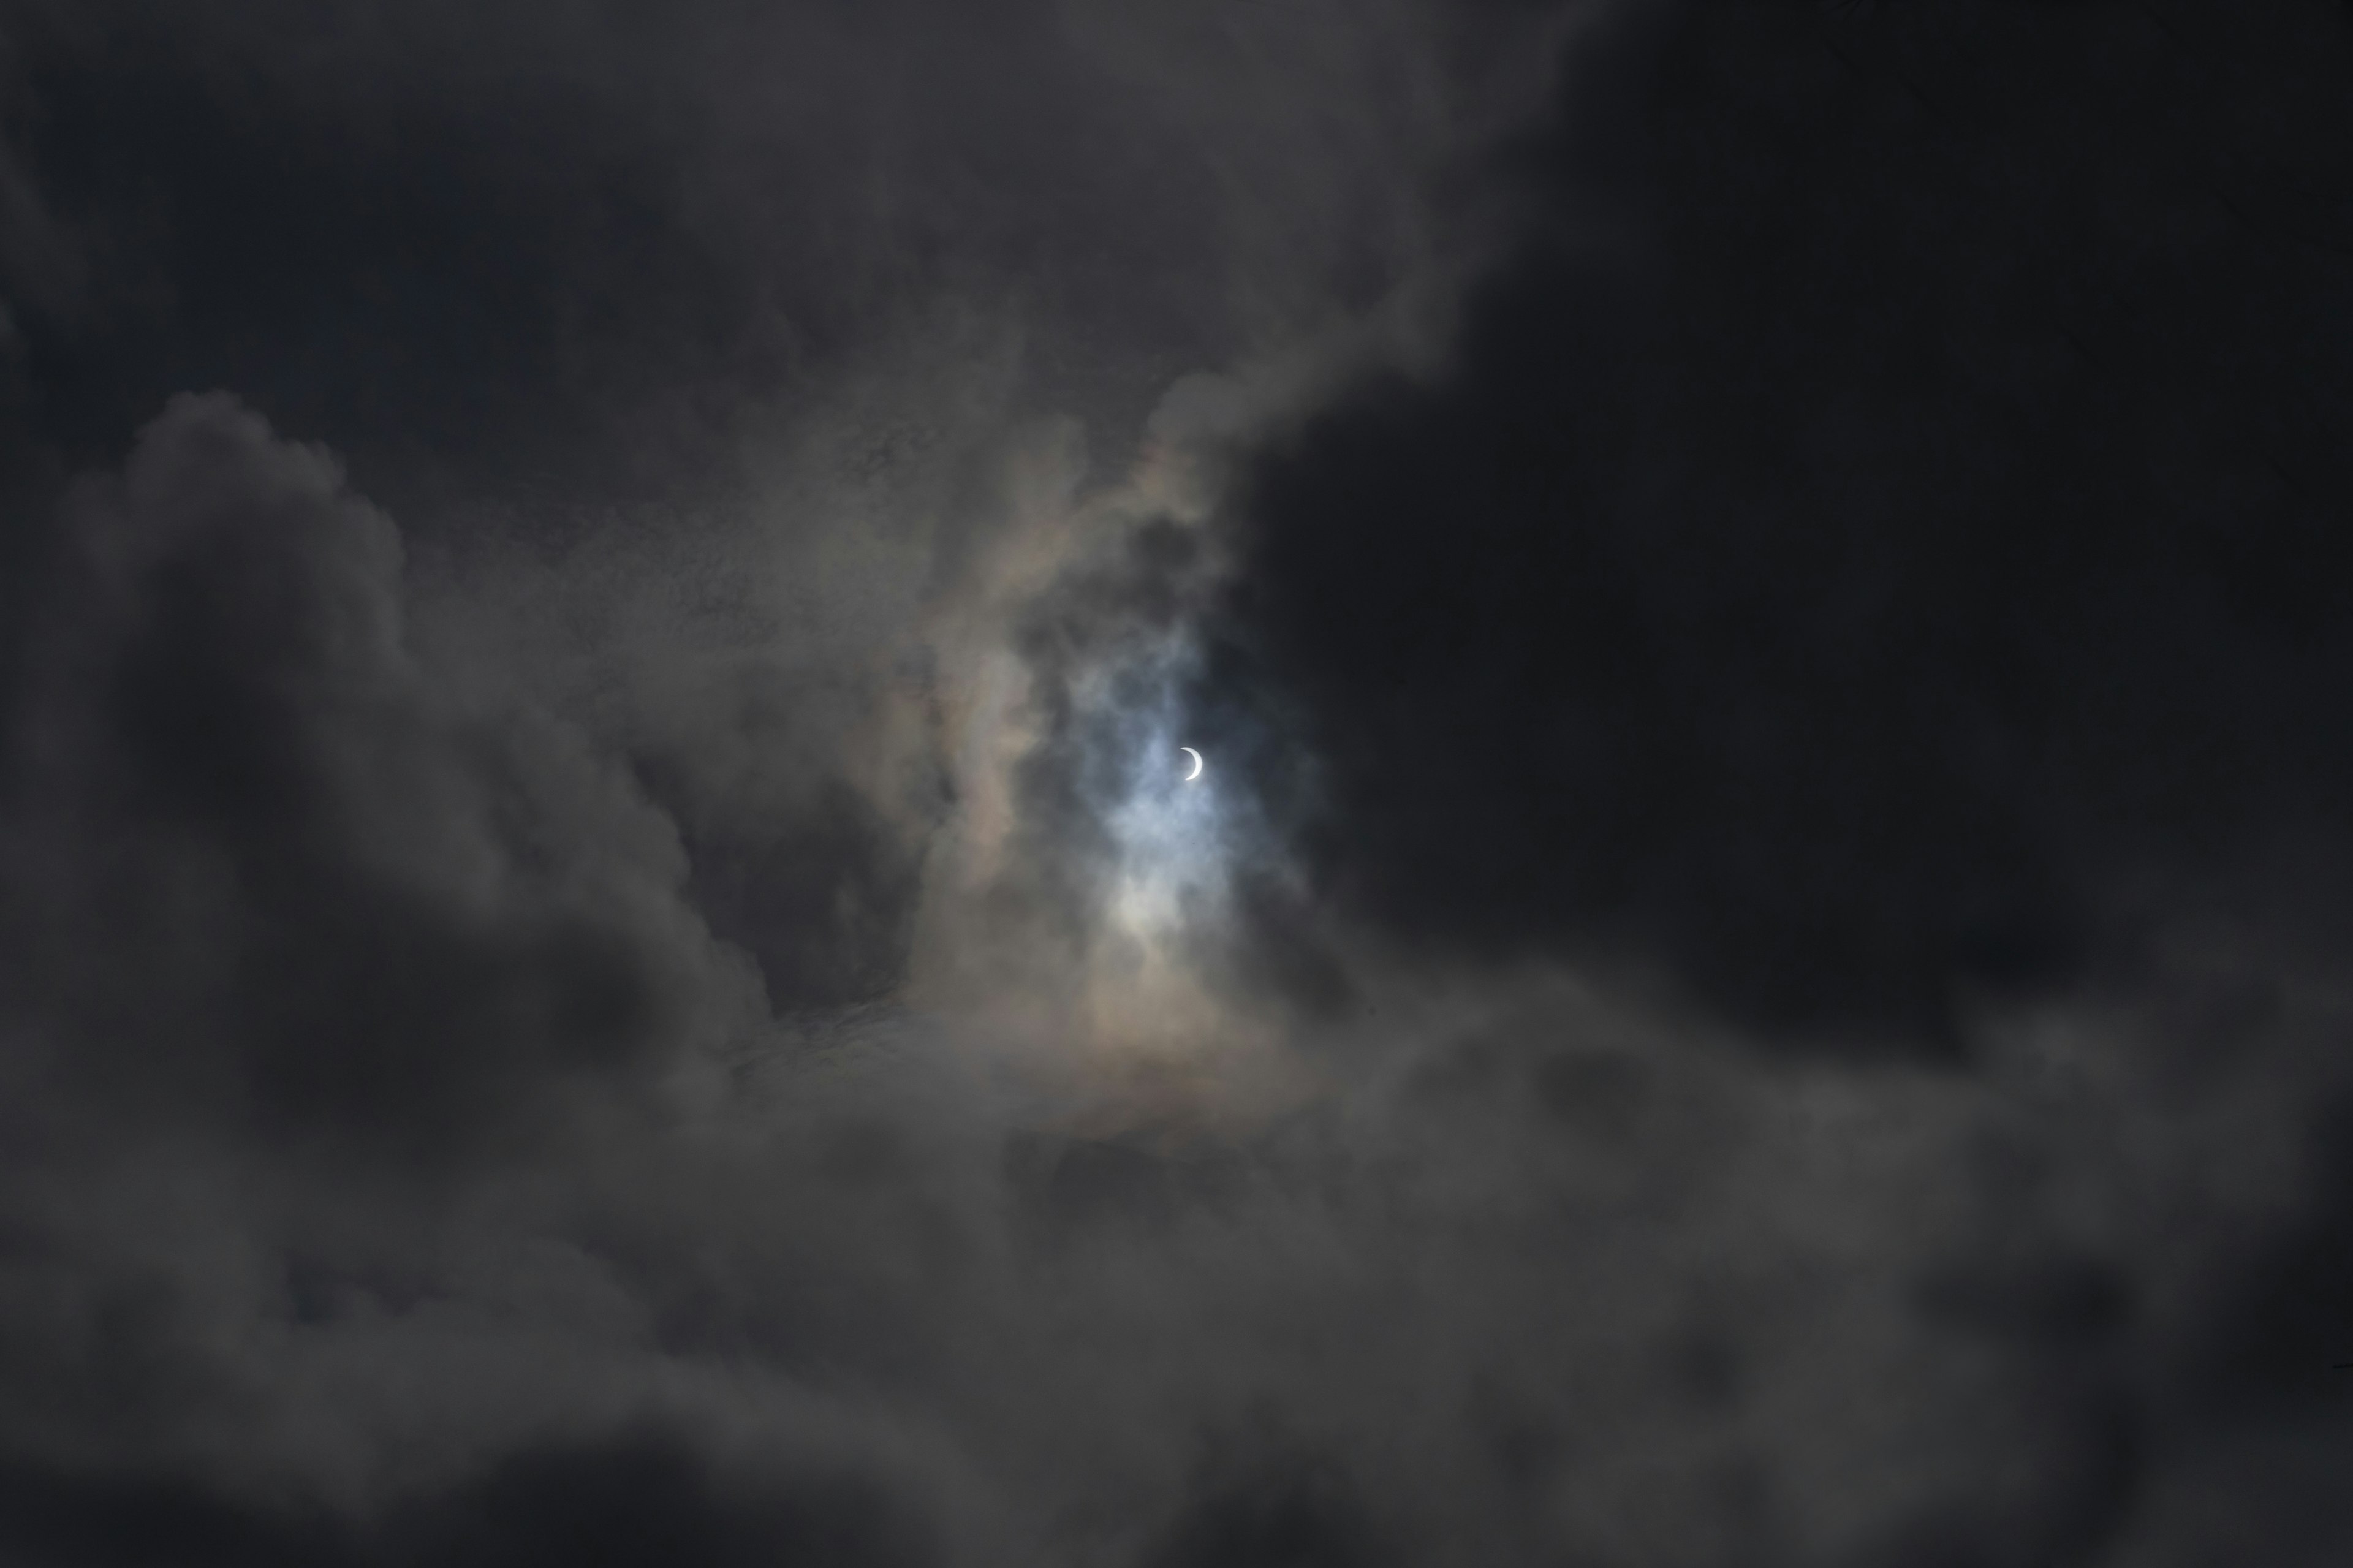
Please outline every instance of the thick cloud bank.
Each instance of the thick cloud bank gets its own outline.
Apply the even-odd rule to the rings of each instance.
[[[2333,519],[2353,475],[2334,436],[2353,411],[2340,226],[2299,200],[2353,174],[2353,122],[2306,47],[2343,65],[2341,26],[2316,11],[2200,53],[2215,22],[2193,9],[1929,7],[1869,26],[1722,8],[1666,30],[1632,62],[1650,89],[1606,140],[1570,117],[1532,161],[1550,221],[1472,294],[1444,374],[1371,378],[1264,455],[1240,503],[1252,531],[1222,629],[1232,665],[1211,692],[1295,715],[1322,769],[1316,848],[1333,895],[1415,938],[1507,953],[1568,946],[1662,958],[1715,1007],[1764,1028],[1944,1036],[1972,995],[2066,980],[2127,949],[2119,884],[2196,874],[2274,834],[2343,833],[2353,762],[2336,718],[2353,685],[2353,637]],[[1591,96],[1607,103],[1634,49],[1596,55]]]
[[[453,1137],[494,1136],[513,1102],[557,1078],[629,1069],[741,986],[677,896],[685,868],[674,829],[621,774],[548,721],[452,711],[421,675],[403,642],[399,534],[387,518],[345,492],[332,458],[275,440],[259,418],[219,395],[178,399],[142,436],[121,477],[84,486],[67,503],[77,568],[42,608],[11,835],[24,965],[16,982],[37,1034],[57,1043],[62,1070],[111,1100],[151,1100],[158,1116],[217,1114],[267,1142],[318,1136],[430,1154]]]
[[[2353,1012],[2344,894],[2353,659],[2339,565],[2352,291],[2329,193],[2353,161],[2353,21],[2320,4],[818,6],[57,7],[0,4],[0,1562],[44,1567],[805,1563],[882,1568],[1868,1568],[2337,1563],[2353,1549]]]

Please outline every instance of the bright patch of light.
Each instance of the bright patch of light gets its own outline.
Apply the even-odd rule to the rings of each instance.
[[[1113,896],[1113,912],[1119,924],[1134,936],[1152,937],[1171,931],[1188,919],[1212,913],[1222,903],[1226,882],[1223,800],[1214,773],[1205,759],[1196,778],[1187,779],[1194,763],[1166,730],[1156,728],[1147,737],[1133,769],[1131,790],[1110,815],[1109,824],[1119,850],[1118,878]]]
[[[1103,668],[1075,694],[1086,717],[1088,774],[1114,851],[1104,892],[1112,935],[1140,946],[1146,963],[1175,959],[1171,941],[1181,930],[1218,920],[1225,905],[1233,835],[1231,782],[1190,729],[1183,693],[1193,667],[1193,652],[1180,637]]]

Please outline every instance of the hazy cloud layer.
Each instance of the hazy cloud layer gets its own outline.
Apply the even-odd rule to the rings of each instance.
[[[0,811],[0,1560],[31,1564],[1667,1565],[2323,1564],[2348,1552],[2353,1228],[2342,551],[2349,285],[2330,194],[2353,158],[2353,23],[2322,4],[1384,5],[58,6],[0,5],[0,436],[5,746]]]

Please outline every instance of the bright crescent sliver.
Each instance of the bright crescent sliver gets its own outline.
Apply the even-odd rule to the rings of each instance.
[[[1204,762],[1199,752],[1191,747],[1179,748],[1193,759],[1192,771],[1184,776],[1184,782],[1191,782],[1198,779],[1203,771]]]

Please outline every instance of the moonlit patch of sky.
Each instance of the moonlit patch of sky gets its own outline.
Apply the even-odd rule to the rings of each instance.
[[[1204,751],[1199,778],[1185,779],[1192,765],[1175,694],[1191,657],[1189,648],[1174,645],[1152,655],[1141,679],[1116,683],[1131,705],[1111,722],[1121,755],[1118,799],[1106,818],[1118,853],[1111,910],[1121,930],[1146,941],[1169,934],[1191,919],[1213,917],[1224,896],[1234,827],[1215,758]],[[1150,693],[1146,701],[1134,702],[1138,687]]]

